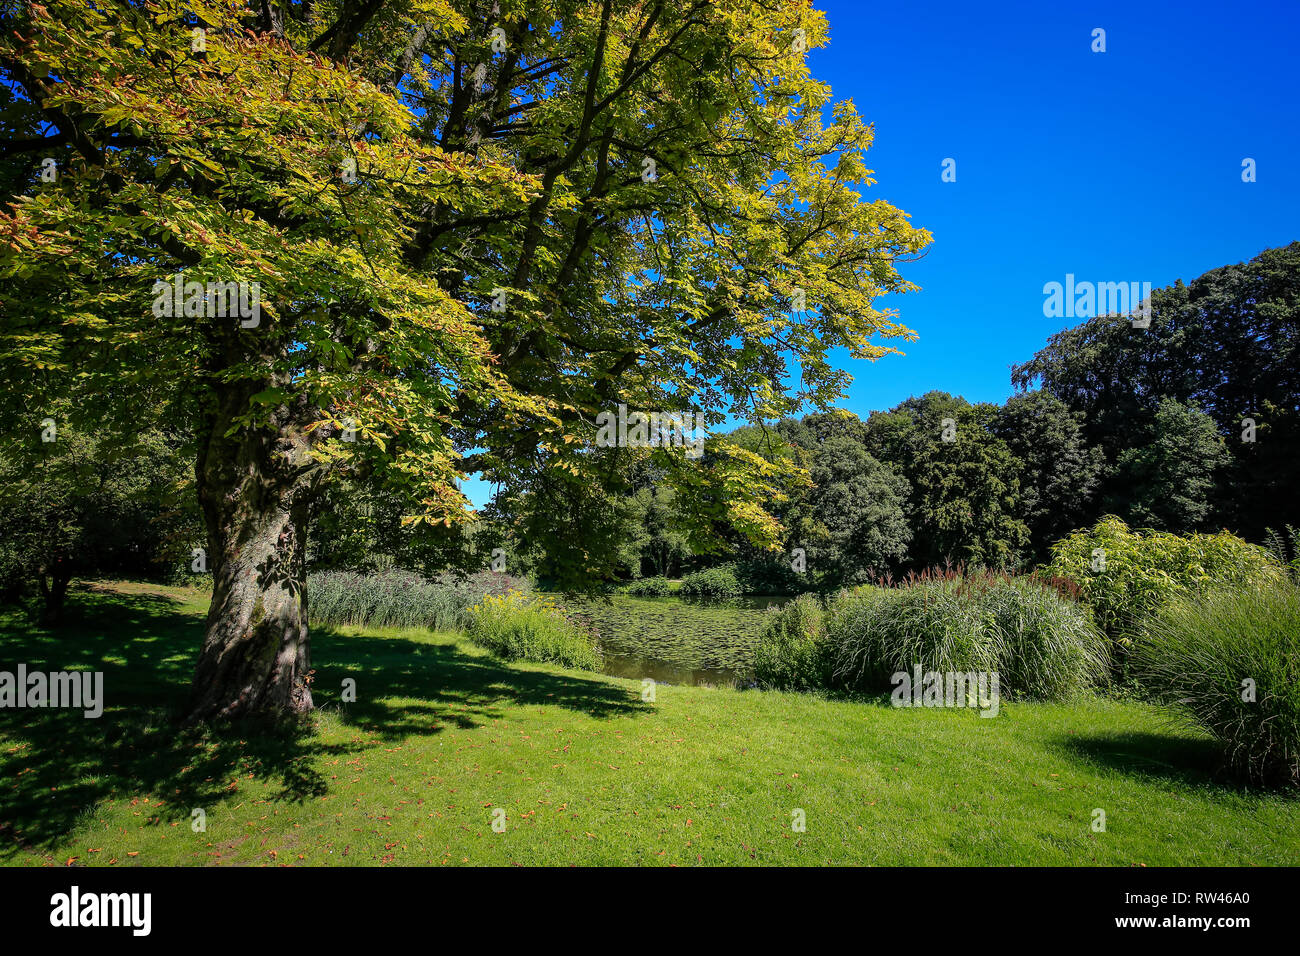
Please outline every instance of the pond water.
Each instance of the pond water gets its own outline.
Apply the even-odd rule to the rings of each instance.
[[[621,595],[593,597],[565,597],[558,601],[573,617],[583,622],[599,639],[604,658],[604,671],[610,675],[674,684],[730,684],[749,666],[766,608],[786,602],[789,598],[755,596],[714,602],[673,596],[646,598]]]

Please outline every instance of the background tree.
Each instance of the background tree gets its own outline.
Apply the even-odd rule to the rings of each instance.
[[[872,457],[866,450],[867,427],[857,416],[842,412],[806,415],[801,421],[784,420],[778,431],[809,454],[811,487],[803,490],[789,510],[790,546],[804,546],[809,570],[823,589],[860,583],[896,569],[903,563],[912,534],[905,519],[910,486],[895,470]]]
[[[933,392],[907,400],[888,412],[874,412],[867,421],[869,452],[877,459],[897,467],[911,487],[907,517],[913,532],[912,562],[922,567],[952,561],[1000,568],[1015,563],[1029,539],[1029,531],[1019,515],[1020,463],[992,430],[997,406],[975,405],[943,392]]]
[[[1051,543],[1092,520],[1105,468],[1105,457],[1102,449],[1088,445],[1084,429],[1085,413],[1071,411],[1065,404],[1048,392],[1039,390],[1014,396],[999,409],[992,423],[993,432],[1006,443],[1007,448],[1020,463],[1020,515],[1028,528],[1030,554],[1037,560],[1046,559]]]
[[[636,535],[628,554],[628,564],[635,575],[676,577],[681,575],[684,563],[689,559],[691,553],[685,536],[676,530],[675,510],[677,506],[671,489],[651,484],[637,490],[633,498],[634,513],[632,519],[636,528]]]
[[[192,500],[192,477],[176,442],[158,431],[145,432],[125,444],[55,424],[58,410],[26,433],[10,433],[0,446],[0,527],[4,528],[4,542],[0,549],[0,588],[12,598],[33,591],[39,592],[42,622],[48,625],[60,622],[67,590],[73,576],[91,576],[106,572],[156,578],[191,562],[191,549],[202,545],[201,529]]]
[[[1213,420],[1199,409],[1164,398],[1149,418],[1148,439],[1140,444],[1121,453],[1116,474],[1115,488],[1106,510],[1125,516],[1134,526],[1184,534],[1195,531],[1210,530],[1207,523],[1215,490],[1216,476],[1230,461],[1230,456]]]
[[[1249,261],[1212,270],[1186,285],[1181,282],[1153,292],[1150,328],[1138,329],[1116,316],[1095,317],[1052,336],[1043,350],[1013,370],[1013,381],[1019,389],[1040,385],[1085,417],[1085,431],[1090,444],[1100,445],[1107,454],[1109,477],[1103,490],[1107,497],[1123,500],[1131,477],[1115,468],[1124,452],[1142,447],[1152,436],[1152,414],[1165,399],[1204,410],[1226,441],[1233,460],[1220,476],[1209,519],[1259,541],[1267,527],[1300,520],[1300,505],[1292,490],[1300,479],[1300,367],[1300,242],[1264,251]],[[1242,440],[1250,418],[1254,441]]]

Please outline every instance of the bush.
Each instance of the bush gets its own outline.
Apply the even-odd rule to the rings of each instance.
[[[729,566],[724,565],[685,575],[679,593],[685,596],[716,598],[736,597],[742,592],[734,570]]]
[[[625,593],[632,596],[655,597],[668,595],[672,589],[666,577],[658,576],[641,579],[633,582],[625,588]]]
[[[833,603],[826,627],[836,652],[835,682],[846,689],[875,693],[891,688],[891,675],[921,666],[922,671],[993,671],[997,663],[985,634],[985,613],[961,577],[916,580],[898,587],[862,593],[844,593]]]
[[[1087,687],[1105,683],[1109,663],[1108,641],[1095,625],[1086,611],[1045,583],[1035,579],[1009,577],[994,584],[983,596],[983,604],[989,614],[989,637],[994,643],[1001,683],[1016,696],[1055,700],[1066,699]]]
[[[733,566],[741,593],[749,595],[798,595],[810,589],[810,575],[794,571],[788,558],[773,559],[764,557],[739,561]]]
[[[516,591],[498,596],[489,595],[469,610],[468,636],[473,642],[506,659],[558,664],[579,669],[596,670],[600,668],[600,655],[589,634],[570,620],[548,598],[528,596]]]
[[[1041,569],[1044,573],[1073,581],[1079,586],[1081,598],[1092,610],[1097,623],[1125,652],[1142,636],[1144,620],[1175,597],[1214,587],[1246,588],[1281,579],[1285,574],[1277,560],[1266,550],[1227,533],[1183,536],[1153,531],[1133,532],[1114,515],[1102,518],[1092,529],[1077,532],[1052,545],[1052,560]]]
[[[500,594],[526,586],[523,581],[487,571],[461,578],[449,577],[429,580],[408,572],[396,571],[367,575],[345,572],[326,571],[309,574],[307,585],[310,624],[319,625],[353,625],[379,627],[425,627],[435,630],[457,630],[469,623],[468,609],[489,594]]]
[[[1300,786],[1300,587],[1290,582],[1271,582],[1241,589],[1217,589],[1201,595],[1180,595],[1165,605],[1149,620],[1145,639],[1135,648],[1132,661],[1146,686],[1224,744],[1227,765],[1246,780],[1255,784]],[[1253,695],[1247,692],[1247,680],[1253,681]]]
[[[1007,697],[1063,700],[1104,680],[1107,664],[1106,643],[1083,609],[1043,581],[984,572],[976,574],[934,574],[913,579],[896,588],[845,592],[833,603],[825,629],[835,657],[833,683],[846,689],[870,692],[889,690],[893,674],[919,668],[924,672],[998,672],[1001,693]]]
[[[822,602],[815,594],[805,594],[781,606],[768,609],[755,651],[752,669],[755,680],[762,686],[777,689],[804,690],[831,687],[833,672],[833,657],[826,639]]]
[[[191,562],[187,560],[166,567],[160,577],[162,583],[173,586],[184,587],[209,592],[213,590],[213,579],[210,572],[195,572],[191,570]]]

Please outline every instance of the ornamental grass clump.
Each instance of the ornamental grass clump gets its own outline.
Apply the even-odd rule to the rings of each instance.
[[[1107,643],[1084,608],[1050,581],[998,572],[947,569],[911,575],[898,586],[843,593],[833,601],[826,622],[826,640],[833,663],[832,686],[872,694],[890,689],[894,674],[919,671],[944,673],[997,672],[1004,695],[1012,698],[1058,700],[1069,698],[1105,682],[1109,661]]]
[[[586,630],[569,619],[548,597],[524,595],[516,590],[502,595],[490,595],[469,609],[468,637],[476,644],[505,659],[557,664],[582,670],[599,670],[602,657],[594,640]]]
[[[1213,735],[1222,746],[1226,766],[1244,781],[1260,785],[1300,786],[1300,586],[1290,581],[1277,581],[1240,589],[1220,588],[1200,595],[1181,595],[1164,606],[1147,621],[1146,636],[1134,649],[1132,663],[1148,690],[1193,724]]]

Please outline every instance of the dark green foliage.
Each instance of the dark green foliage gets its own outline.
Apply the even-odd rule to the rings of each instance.
[[[403,525],[404,505],[399,495],[356,482],[342,481],[324,486],[314,502],[307,566],[314,571],[350,571],[368,575],[396,568],[431,578],[453,569],[468,571],[489,568],[492,548],[501,546],[507,555],[507,571],[517,575],[525,572],[519,553],[510,549],[503,535],[487,520],[447,527],[423,523]]]
[[[949,562],[1000,567],[1013,565],[1029,538],[1028,528],[1020,517],[1020,463],[991,428],[997,409],[991,405],[974,405],[943,392],[931,392],[919,398],[911,398],[888,413],[873,413],[867,422],[868,451],[879,460],[898,468],[911,486],[908,511],[913,533],[912,564],[926,566]]]
[[[189,486],[192,481],[179,440],[158,431],[145,431],[129,441],[114,441],[72,424],[64,409],[51,413],[48,431],[39,417],[25,434],[9,434],[0,449],[0,593],[10,598],[39,591],[46,621],[57,620],[67,586],[74,576],[123,575],[158,580],[191,563],[191,551],[207,544]],[[42,431],[53,439],[43,442]]]
[[[993,423],[993,429],[1020,463],[1020,514],[1029,530],[1030,550],[1035,559],[1046,557],[1050,543],[1091,520],[1105,466],[1105,458],[1102,449],[1088,445],[1083,426],[1084,413],[1072,411],[1062,402],[1048,392],[1040,390],[1011,397],[999,411]]]
[[[1300,483],[1300,280],[1300,241],[1265,251],[1249,261],[1212,270],[1189,283],[1153,290],[1151,327],[1137,330],[1121,317],[1099,316],[1051,336],[1046,347],[1013,370],[1013,384],[1024,389],[1037,383],[1085,416],[1089,442],[1103,447],[1112,466],[1128,451],[1152,444],[1152,416],[1163,399],[1201,408],[1212,418],[1233,459],[1227,472],[1219,476],[1209,524],[1229,527],[1257,541],[1269,526],[1300,523],[1300,499],[1293,492]],[[1127,475],[1116,471],[1106,483],[1105,493],[1113,500],[1125,501]],[[1255,421],[1254,441],[1243,440],[1245,418]]]
[[[676,526],[676,497],[671,488],[654,486],[641,488],[632,496],[628,518],[631,534],[624,546],[625,557],[623,563],[635,574],[663,577],[670,577],[680,573],[683,563],[692,556],[686,537]]]
[[[719,566],[688,574],[682,580],[680,593],[685,596],[712,598],[725,598],[738,596],[741,592],[740,585],[734,570],[729,566]]]
[[[808,572],[826,589],[861,583],[904,562],[911,533],[906,522],[906,509],[910,486],[905,478],[870,455],[860,441],[847,434],[832,435],[815,448],[810,473],[814,486],[790,514],[791,543],[805,548]]]
[[[742,595],[796,595],[808,590],[815,577],[808,572],[801,573],[794,571],[790,555],[771,556],[765,553],[746,556],[736,562],[734,566]]]
[[[770,608],[765,617],[763,630],[755,648],[752,669],[754,678],[761,686],[774,689],[809,690],[831,687],[833,677],[834,658],[826,638],[821,600],[814,594],[804,594],[778,608]]]
[[[1137,526],[1179,532],[1206,530],[1217,475],[1230,461],[1229,453],[1211,418],[1198,409],[1163,398],[1152,415],[1149,411],[1143,418],[1148,423],[1143,444],[1121,452],[1107,507],[1109,511],[1128,516],[1131,523]]]

